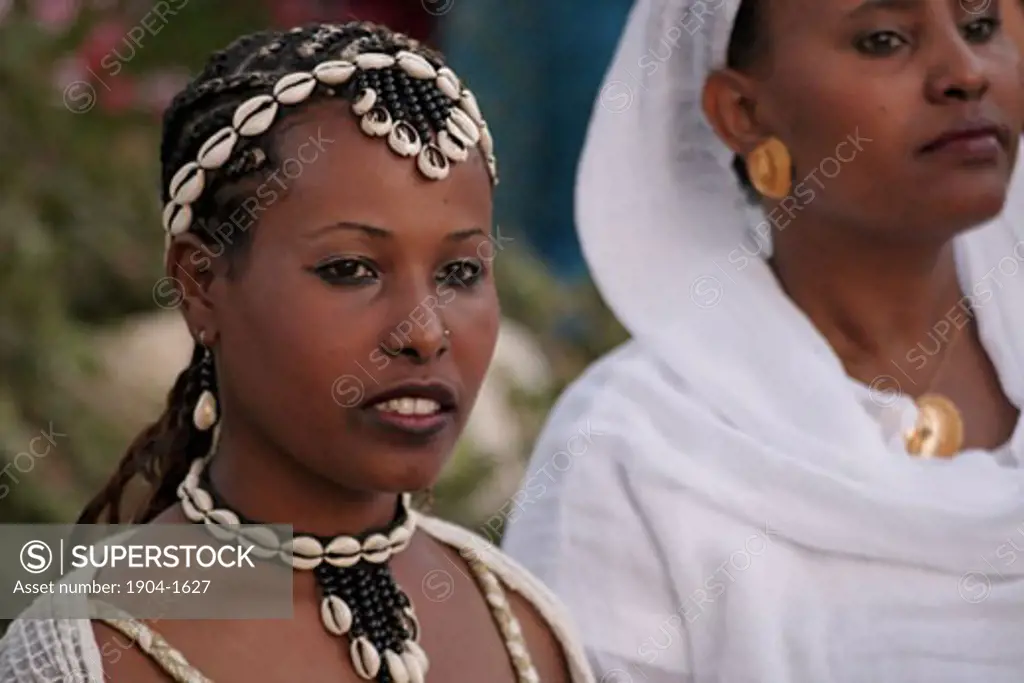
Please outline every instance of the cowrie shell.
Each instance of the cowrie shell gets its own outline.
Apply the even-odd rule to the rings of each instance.
[[[172,201],[167,204],[163,212],[163,219],[164,227],[170,235],[178,235],[187,231],[192,221],[192,211],[190,205],[181,205]]]
[[[200,195],[204,189],[205,173],[197,162],[189,162],[178,171],[172,178],[170,182],[169,192],[172,198],[176,203],[184,205],[193,203]]]
[[[225,127],[214,134],[200,147],[197,157],[198,164],[207,171],[222,167],[228,160],[238,139],[238,133],[231,127]]]
[[[395,58],[390,55],[379,53],[364,53],[355,57],[355,63],[358,68],[368,70],[387,68],[395,65]]]
[[[315,67],[312,73],[320,82],[326,85],[340,85],[346,83],[356,71],[356,66],[350,62],[342,60],[334,60],[323,62]]]
[[[423,56],[407,51],[403,51],[398,54],[396,58],[398,66],[411,76],[418,79],[427,80],[437,78],[437,70]]]
[[[303,72],[296,72],[284,76],[276,83],[273,89],[273,95],[280,104],[293,105],[305,101],[313,92],[318,81],[311,73]]]
[[[440,149],[432,144],[427,144],[417,156],[417,164],[420,171],[427,177],[436,180],[441,180],[448,176],[450,169],[450,164],[447,158]]]
[[[250,137],[262,134],[268,130],[277,113],[278,105],[272,95],[258,95],[241,104],[236,110],[233,117],[233,125],[240,135]]]
[[[352,105],[352,111],[358,116],[362,116],[370,111],[375,105],[378,98],[377,94],[374,90],[367,88],[362,91]]]

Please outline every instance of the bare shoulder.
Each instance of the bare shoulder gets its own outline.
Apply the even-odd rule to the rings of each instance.
[[[561,642],[550,625],[543,617],[532,603],[519,593],[509,591],[508,600],[514,614],[521,626],[526,645],[540,680],[546,683],[568,683],[572,680],[566,655]]]
[[[520,566],[488,540],[466,529],[434,517],[422,517],[420,527],[437,540],[458,550],[464,558],[477,561],[484,565],[502,585],[513,614],[521,627],[526,646],[540,679],[546,683],[580,683],[592,681],[584,657],[560,605],[555,597],[524,568]]]

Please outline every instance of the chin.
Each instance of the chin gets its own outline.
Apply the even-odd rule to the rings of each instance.
[[[941,203],[941,211],[936,213],[947,221],[957,221],[963,230],[971,229],[996,218],[1003,210],[1007,197],[1007,188],[1005,184],[992,183],[987,186],[983,186],[972,188],[962,187],[955,191],[944,195],[944,199]]]
[[[1008,196],[1008,183],[1004,173],[991,171],[957,175],[944,178],[944,182],[932,182],[914,192],[917,199],[907,205],[921,207],[908,213],[908,220],[917,227],[914,234],[908,236],[912,239],[922,238],[929,243],[938,237],[949,238],[977,227],[998,217],[1003,210]]]
[[[451,444],[437,444],[435,448],[421,448],[414,451],[405,451],[393,450],[368,459],[365,477],[367,484],[365,488],[379,492],[398,493],[422,491],[434,487],[451,455],[452,448]]]
[[[349,455],[346,462],[337,464],[346,470],[351,484],[360,490],[394,493],[422,491],[433,487],[453,452],[463,427],[462,421],[452,414],[442,425],[416,430],[361,417],[343,437]]]

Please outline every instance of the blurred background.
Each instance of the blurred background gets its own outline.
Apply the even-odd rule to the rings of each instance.
[[[451,65],[475,92],[494,134],[502,182],[498,189],[497,222],[514,241],[495,262],[505,317],[496,357],[468,431],[435,493],[434,513],[493,536],[522,475],[532,442],[556,395],[591,361],[626,338],[589,283],[572,227],[572,196],[575,168],[590,111],[629,8],[629,0],[558,0],[546,3],[487,0],[170,0],[163,2],[120,2],[109,0],[0,0],[0,461],[0,522],[73,522],[88,497],[104,484],[134,434],[159,415],[168,389],[188,359],[192,344],[178,313],[153,294],[162,273],[163,235],[160,217],[158,156],[161,111],[210,54],[241,34],[269,26],[287,28],[310,21],[374,20],[434,44],[447,54]]]

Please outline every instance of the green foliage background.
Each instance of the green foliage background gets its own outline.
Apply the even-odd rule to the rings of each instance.
[[[107,477],[139,425],[125,420],[96,398],[98,387],[109,381],[96,361],[96,338],[132,316],[155,310],[151,288],[161,275],[163,246],[158,201],[159,120],[152,113],[95,109],[78,115],[67,110],[53,74],[59,61],[75,50],[97,15],[83,14],[75,25],[57,34],[45,30],[20,10],[0,22],[0,394],[0,456],[9,463],[37,434],[51,428],[62,435],[50,456],[35,460],[27,473],[8,466],[0,483],[0,523],[70,521]],[[554,387],[544,396],[516,396],[517,414],[528,434],[535,434],[558,392],[595,358],[626,337],[589,285],[575,288],[562,285],[517,242],[499,257],[496,269],[505,315],[531,329],[554,367]],[[174,65],[194,73],[208,54],[242,33],[267,23],[258,3],[195,1],[141,48],[116,78],[133,78]],[[434,512],[470,526],[484,521],[467,512],[461,501],[490,476],[489,455],[464,442],[435,494]],[[572,337],[560,331],[571,321]]]

